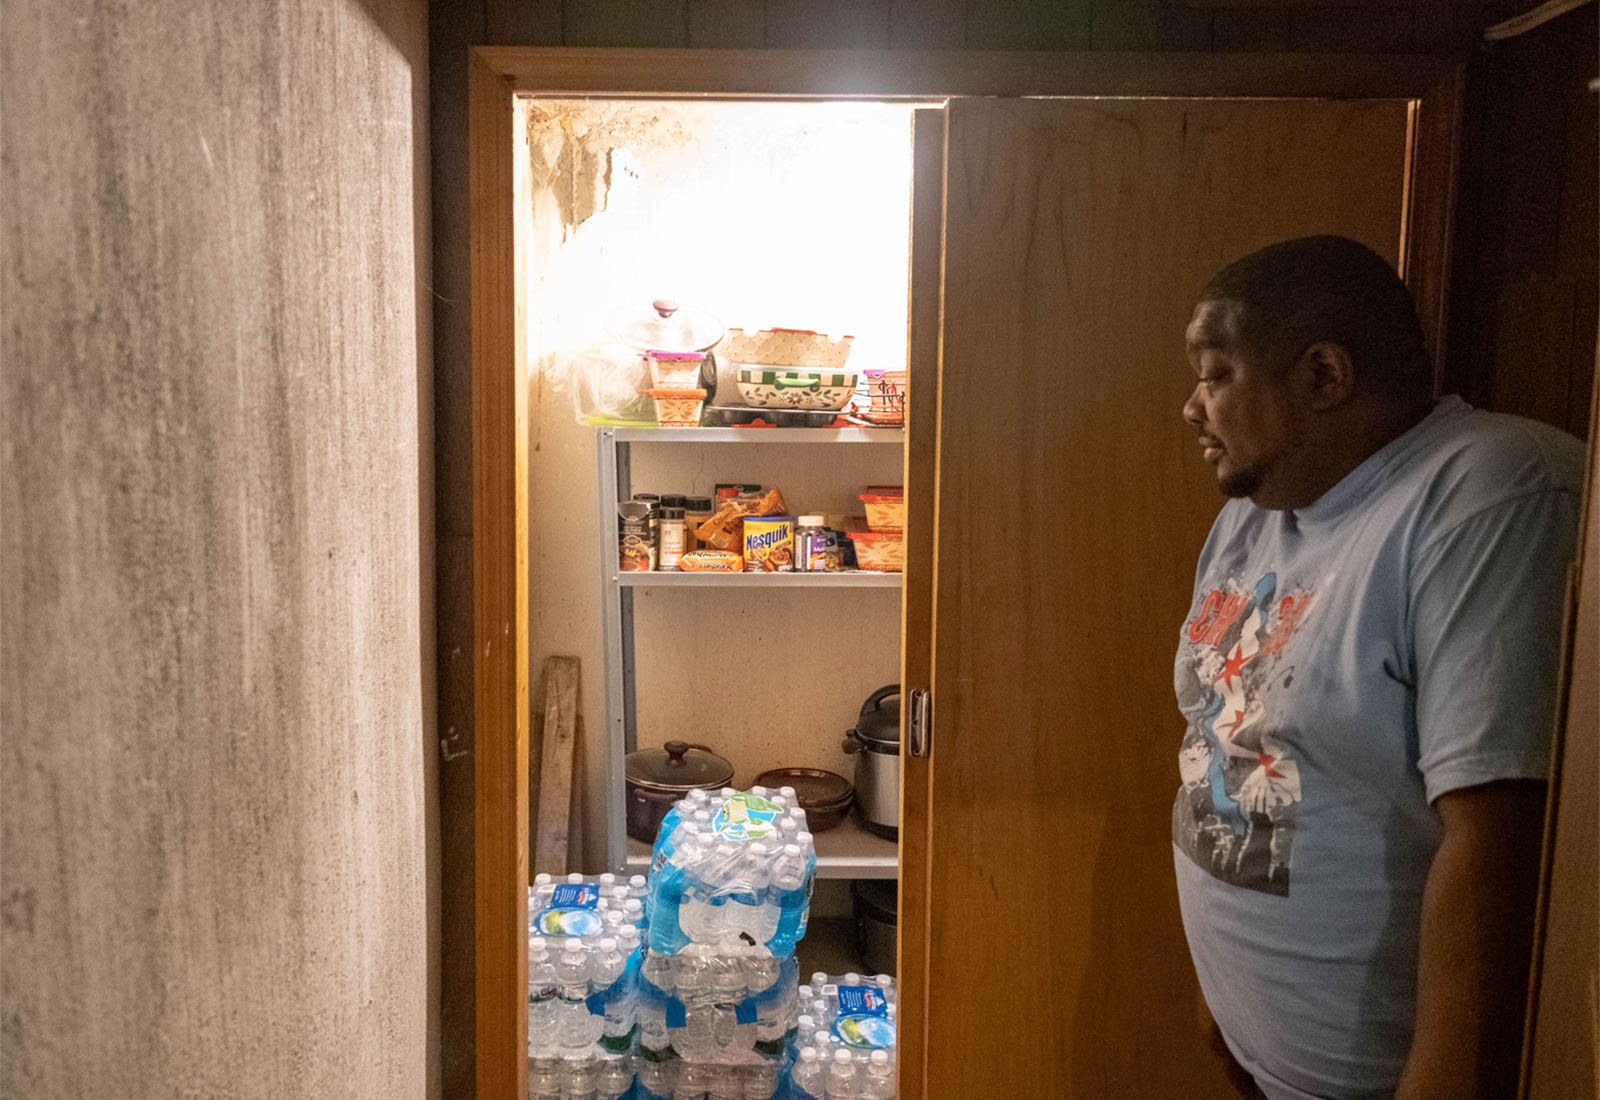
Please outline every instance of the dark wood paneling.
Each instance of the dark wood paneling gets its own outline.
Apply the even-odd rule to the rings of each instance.
[[[766,47],[782,49],[886,49],[889,45],[890,0],[766,0]]]
[[[1298,8],[1291,13],[1290,48],[1298,51],[1339,53],[1348,52],[1404,52],[1410,49],[1412,16],[1408,8],[1364,7],[1360,8]]]
[[[1586,85],[1600,63],[1595,6],[1588,5],[1518,38],[1491,45],[1473,61],[1469,75],[1457,232],[1447,388],[1480,406],[1539,418],[1582,435],[1587,431],[1596,311],[1595,257],[1600,253],[1600,193],[1595,169],[1600,110]]]
[[[966,5],[963,0],[890,0],[890,49],[958,49],[966,45]]]
[[[562,0],[484,0],[484,27],[485,41],[471,44],[509,44],[558,46],[562,44]]]
[[[438,698],[440,859],[440,1071],[442,1096],[455,1100],[473,1100],[476,1094],[473,797],[470,349],[467,177],[467,66],[469,45],[485,36],[481,5],[442,2],[429,5],[429,87],[432,225],[432,282],[429,295],[433,313],[436,645]]]
[[[1563,713],[1556,742],[1535,972],[1524,1066],[1526,1100],[1561,1100],[1594,1096],[1600,1080],[1597,1051],[1600,1028],[1595,992],[1600,976],[1597,918],[1600,896],[1596,881],[1597,825],[1600,821],[1600,634],[1600,511],[1593,496],[1600,479],[1600,447],[1591,439],[1589,458],[1589,500],[1578,566],[1576,600],[1569,638]],[[1600,415],[1600,395],[1591,397],[1591,407]]]
[[[765,5],[762,0],[690,0],[688,7],[688,44],[694,48],[759,48],[764,45],[765,29]]]
[[[1454,67],[1441,59],[1403,55],[1343,55],[1334,66],[1314,56],[1294,53],[1214,55],[1174,52],[1135,55],[1105,52],[1072,53],[1021,51],[762,50],[758,51],[518,49],[485,47],[480,51],[523,92],[595,95],[610,94],[776,96],[1087,96],[1359,98],[1395,99],[1421,96]]]
[[[968,48],[988,50],[1085,50],[1090,48],[1093,12],[1090,0],[1067,0],[1061,3],[1050,0],[995,0],[984,4],[968,4],[966,30]]]
[[[565,0],[562,4],[562,44],[568,46],[593,46],[675,48],[689,46],[689,22],[684,0]]]
[[[1093,0],[1091,49],[1112,51],[1157,50],[1207,51],[1211,49],[1211,13],[1160,0]]]
[[[1219,10],[1213,13],[1212,34],[1212,49],[1222,52],[1286,50],[1290,48],[1290,13],[1277,8],[1260,10]]]
[[[1344,232],[1395,259],[1400,245],[1407,114],[1401,102],[974,99],[950,103],[939,431],[930,867],[902,860],[903,874],[930,873],[927,1062],[931,1096],[1212,1097],[1232,1096],[1193,1022],[1196,980],[1185,946],[1169,858],[1172,786],[1152,783],[1124,760],[1159,758],[1172,744],[1172,626],[1188,603],[1195,554],[1216,514],[1216,485],[1176,422],[1187,384],[1174,345],[1192,310],[1195,288],[1226,261],[1269,242],[1312,232]],[[1020,542],[1010,532],[1014,516],[1053,511],[1062,518]],[[1119,474],[1113,481],[1080,475],[1082,454]],[[1008,817],[1002,844],[987,813],[1003,804]],[[1117,622],[1115,639],[1082,624]],[[1010,917],[1025,910],[1034,926],[1020,929]],[[1005,984],[973,977],[1006,972]],[[1100,751],[1114,729],[1117,751]]]

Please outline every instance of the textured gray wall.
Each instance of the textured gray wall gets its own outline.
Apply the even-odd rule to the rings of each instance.
[[[428,290],[427,48],[424,0],[239,0],[228,4],[7,0],[1,13],[0,356],[0,732],[0,933],[0,1094],[19,1098],[298,1097],[415,1100],[437,1092],[437,821],[434,805],[431,369]]]

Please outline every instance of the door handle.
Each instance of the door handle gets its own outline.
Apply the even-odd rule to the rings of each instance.
[[[931,690],[919,687],[911,692],[907,746],[908,755],[915,758],[927,757],[931,747],[932,717],[932,703]]]

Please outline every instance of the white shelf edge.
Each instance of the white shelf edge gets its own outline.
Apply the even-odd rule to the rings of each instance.
[[[898,843],[865,830],[853,814],[837,827],[816,835],[815,840],[818,851],[817,877],[825,879],[896,879],[898,875]],[[630,837],[627,842],[627,873],[647,873],[650,860],[651,846]]]
[[[843,428],[760,428],[738,427],[660,428],[624,428],[604,429],[614,431],[617,443],[741,443],[804,444],[855,443],[904,445],[904,429],[851,427]]]
[[[776,573],[740,572],[734,573],[669,571],[625,572],[613,573],[614,582],[625,587],[730,587],[767,588],[902,588],[903,573],[862,571],[819,573]]]

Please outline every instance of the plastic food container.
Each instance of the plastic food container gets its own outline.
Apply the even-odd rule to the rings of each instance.
[[[854,544],[858,567],[863,570],[877,572],[903,572],[905,561],[905,544],[902,532],[868,532],[850,532],[850,538]]]
[[[810,330],[775,328],[748,333],[738,328],[729,328],[727,334],[729,359],[738,363],[787,367],[803,367],[818,370],[837,370],[843,367],[849,355],[853,337],[848,335],[836,338]]]
[[[858,499],[863,502],[866,512],[866,521],[870,532],[900,533],[906,528],[906,506],[902,486],[869,486],[867,492],[858,495]]]
[[[651,350],[644,354],[649,363],[653,387],[667,389],[689,389],[698,388],[705,356],[703,352],[681,352]]]
[[[738,364],[738,387],[741,395],[747,405],[760,408],[788,408],[829,411],[843,410],[855,395],[857,374],[848,372]]]
[[[871,404],[860,416],[872,423],[882,425],[903,425],[905,406],[908,393],[909,374],[905,371],[882,371],[870,370],[865,372],[868,381],[867,386]]]
[[[691,428],[699,426],[701,410],[706,394],[705,389],[680,389],[654,388],[644,392],[654,399],[658,424],[663,427],[682,427]]]

